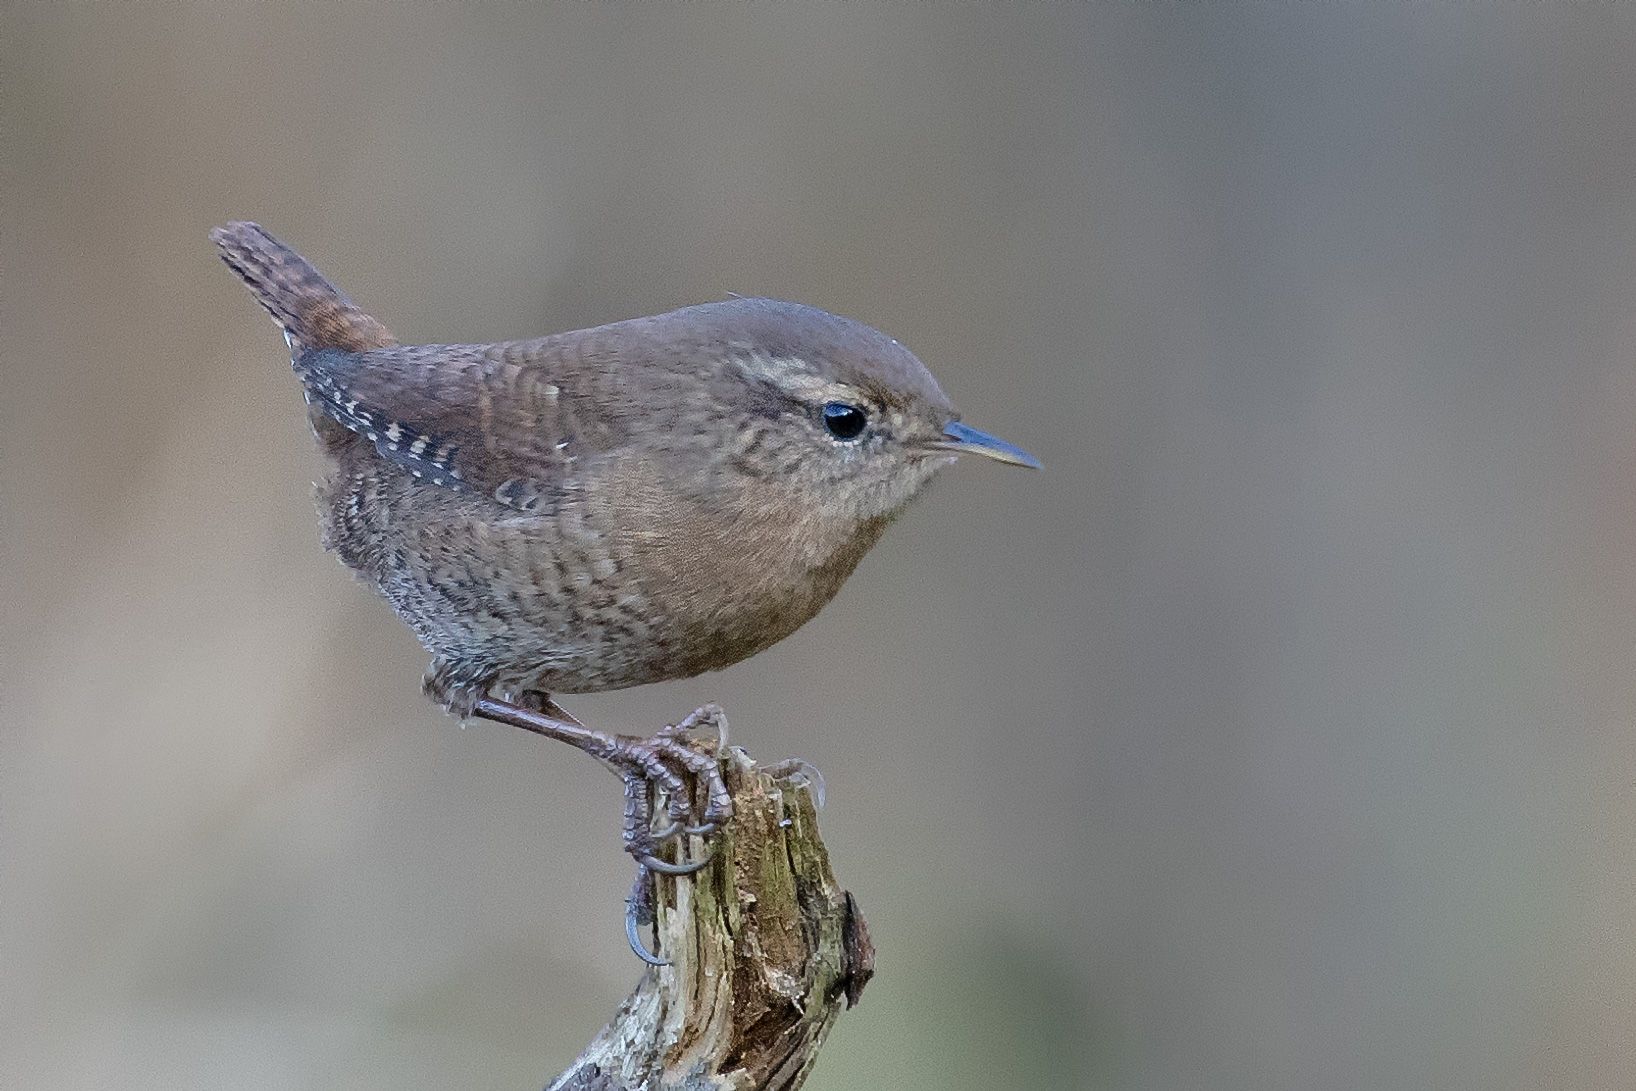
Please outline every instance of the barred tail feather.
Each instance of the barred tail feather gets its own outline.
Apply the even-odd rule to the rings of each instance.
[[[384,325],[355,307],[308,261],[253,222],[234,222],[214,229],[210,234],[224,261],[244,282],[285,332],[295,354],[305,349],[337,349],[355,353],[397,344]]]

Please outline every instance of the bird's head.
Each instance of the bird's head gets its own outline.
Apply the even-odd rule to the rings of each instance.
[[[701,342],[690,355],[708,392],[704,414],[719,473],[769,481],[823,510],[864,521],[892,516],[912,498],[938,469],[962,454],[980,455],[1007,464],[1038,468],[1039,462],[1022,449],[966,425],[921,360],[896,340],[864,324],[803,305],[766,299],[736,299],[683,311]]]

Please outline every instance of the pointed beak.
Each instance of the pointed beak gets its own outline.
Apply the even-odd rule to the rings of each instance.
[[[945,426],[942,440],[930,444],[934,449],[981,455],[1003,463],[1035,469],[1042,468],[1041,463],[1027,452],[1003,440],[954,421]]]

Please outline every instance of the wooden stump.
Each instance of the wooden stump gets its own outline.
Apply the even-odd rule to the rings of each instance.
[[[742,749],[730,748],[723,756],[724,777],[735,806],[734,818],[715,840],[712,864],[691,878],[657,877],[657,952],[673,964],[649,969],[608,1025],[546,1091],[701,1091],[719,1089],[782,1091],[801,1087],[843,1004],[852,1007],[873,972],[873,949],[853,897],[836,884],[818,829],[815,795],[798,762],[760,768]]]

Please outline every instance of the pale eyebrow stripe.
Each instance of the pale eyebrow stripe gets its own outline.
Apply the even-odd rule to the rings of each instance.
[[[808,361],[795,357],[772,357],[756,355],[734,357],[734,362],[745,375],[760,381],[801,400],[811,402],[835,400],[866,405],[866,400],[861,392],[847,385],[826,379],[815,373]]]

